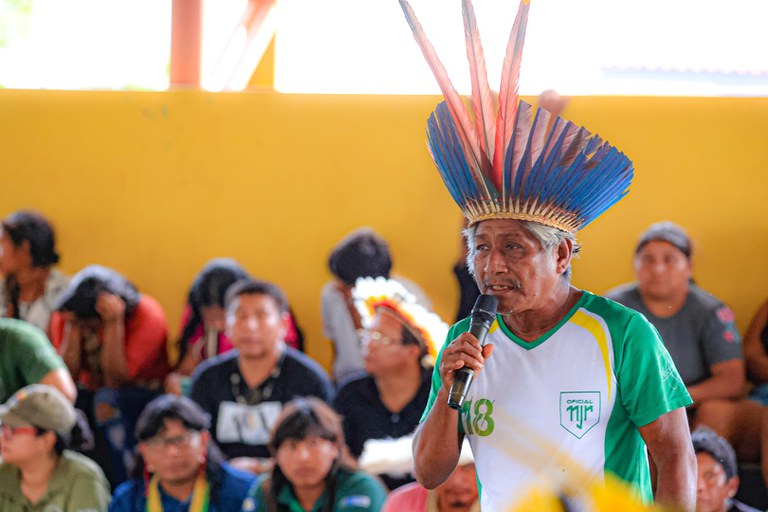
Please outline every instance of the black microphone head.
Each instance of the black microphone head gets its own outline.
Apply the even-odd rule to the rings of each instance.
[[[481,317],[488,322],[492,322],[496,314],[498,306],[498,300],[493,296],[484,294],[480,294],[477,299],[471,313],[471,317]]]

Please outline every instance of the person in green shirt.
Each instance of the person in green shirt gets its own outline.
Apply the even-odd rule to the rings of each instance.
[[[0,318],[0,403],[4,403],[17,391],[27,385],[36,383],[49,385],[57,388],[73,403],[78,393],[75,384],[62,358],[58,355],[43,331],[25,321],[8,318]]]
[[[273,430],[269,444],[269,448],[275,460],[275,465],[271,473],[255,484],[243,504],[242,512],[379,512],[386,497],[386,491],[382,483],[374,477],[356,469],[356,465],[345,442],[340,418],[329,406],[317,398],[308,397],[294,400],[286,405]]]
[[[54,387],[34,383],[16,392],[0,410],[0,503],[0,511],[9,512],[106,512],[110,499],[109,485],[104,475],[95,462],[75,452],[65,449],[69,441],[78,442],[82,440],[73,405]]]

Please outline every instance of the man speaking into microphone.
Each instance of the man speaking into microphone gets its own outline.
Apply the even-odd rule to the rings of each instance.
[[[434,368],[429,401],[414,438],[415,474],[421,484],[432,489],[444,482],[456,467],[463,438],[468,437],[474,455],[483,511],[507,510],[524,500],[534,486],[557,496],[568,495],[578,499],[595,482],[601,482],[610,474],[627,483],[636,497],[649,504],[653,499],[681,510],[694,510],[696,473],[685,409],[692,402],[657,332],[641,314],[570,284],[571,260],[579,249],[575,234],[627,194],[633,175],[632,162],[618,150],[583,128],[517,99],[520,57],[529,4],[523,0],[512,29],[496,109],[487,79],[471,1],[463,0],[464,21],[472,79],[472,115],[456,93],[406,0],[399,0],[410,25],[447,98],[429,118],[427,134],[431,155],[448,189],[467,219],[468,264],[482,293],[498,300],[498,311],[487,331],[469,327],[479,319],[470,317],[452,326]],[[658,484],[652,489],[648,455],[652,458]],[[461,371],[461,382],[453,386]]]

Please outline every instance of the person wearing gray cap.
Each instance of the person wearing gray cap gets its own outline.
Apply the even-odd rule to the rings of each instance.
[[[77,416],[71,403],[55,387],[39,384],[34,384],[17,391],[0,409],[0,454],[2,458],[0,465],[0,510],[4,512],[85,512],[106,511],[110,500],[109,486],[100,468],[92,461],[84,456],[65,448],[70,441],[79,442],[81,432],[77,426]]]
[[[654,223],[640,236],[635,251],[634,266],[637,282],[621,286],[607,292],[606,296],[643,314],[658,330],[694,402],[689,412],[689,420],[696,426],[702,424],[712,427],[732,442],[740,458],[754,459],[759,451],[760,405],[744,400],[745,384],[745,369],[740,336],[732,310],[718,299],[695,284],[692,278],[692,245],[690,237],[680,226],[668,221]]]
[[[713,431],[706,428],[699,428],[692,433],[691,438],[697,460],[698,471],[697,488],[697,501],[696,508],[697,512],[758,512],[758,510],[734,499],[740,483],[735,452],[728,442]]]

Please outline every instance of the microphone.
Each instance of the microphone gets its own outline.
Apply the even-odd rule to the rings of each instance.
[[[477,299],[470,316],[470,326],[468,332],[478,339],[483,346],[487,334],[496,316],[498,302],[496,298],[490,295],[481,294]],[[454,381],[450,389],[448,403],[449,407],[460,411],[475,374],[474,370],[468,367],[463,367],[454,372]]]

